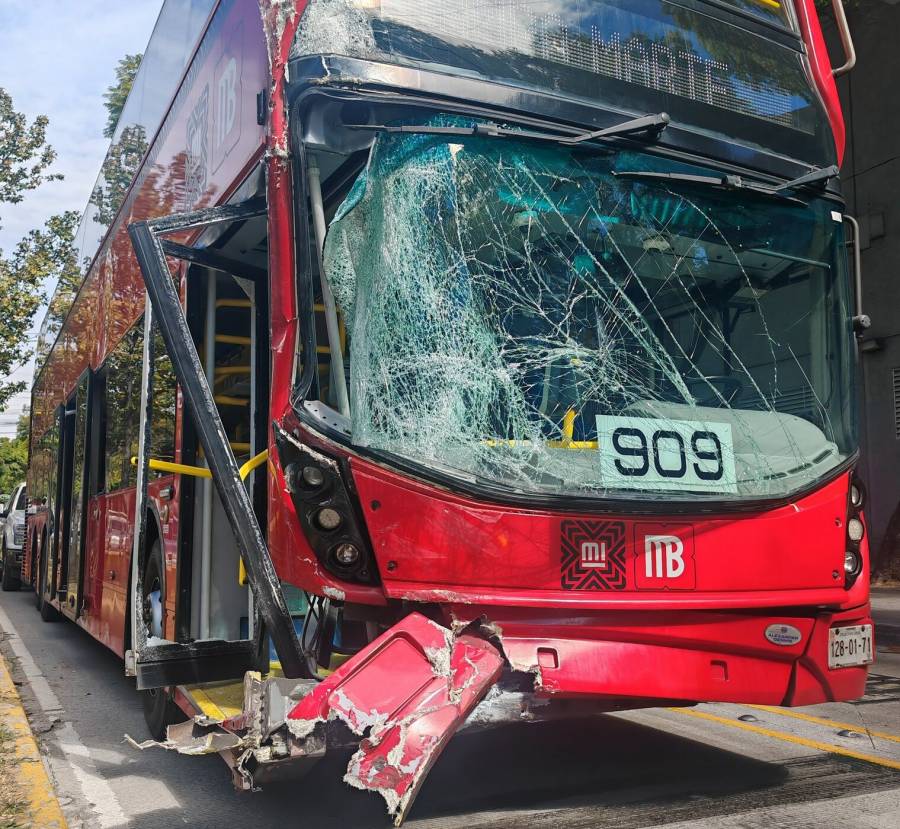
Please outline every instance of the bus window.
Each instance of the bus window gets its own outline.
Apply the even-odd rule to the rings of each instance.
[[[175,427],[177,382],[171,360],[166,352],[165,345],[159,330],[155,328],[154,341],[154,368],[150,456],[156,459],[175,462]]]
[[[136,453],[140,406],[140,386],[142,354],[140,328],[136,326],[127,333],[107,359],[104,371],[106,378],[106,440],[105,457],[106,481],[105,490],[109,492],[128,486],[133,482],[133,473],[129,458]]]
[[[128,332],[107,360],[104,371],[106,382],[106,445],[104,455],[106,471],[105,478],[107,492],[135,484],[135,473],[130,458],[137,456],[139,433],[141,386],[143,323],[142,318]],[[175,445],[176,378],[159,331],[155,333],[154,392],[151,428],[151,457],[174,462]]]

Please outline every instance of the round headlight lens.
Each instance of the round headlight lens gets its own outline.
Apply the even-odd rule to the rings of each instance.
[[[335,509],[326,507],[318,511],[316,515],[316,522],[320,528],[327,531],[331,531],[336,529],[342,524],[342,518],[339,512]]]
[[[343,566],[350,566],[358,562],[360,555],[358,548],[352,544],[345,543],[340,545],[335,549],[334,556],[336,561]]]
[[[302,479],[304,484],[311,488],[316,488],[320,486],[324,483],[324,474],[320,468],[313,466],[305,466],[302,471]]]
[[[863,500],[863,493],[861,488],[855,484],[851,484],[850,491],[850,501],[852,506],[858,509],[862,506]]]
[[[861,520],[857,518],[850,518],[847,523],[847,532],[849,539],[855,543],[860,542],[864,536],[864,526]]]
[[[859,556],[856,552],[850,551],[845,552],[844,569],[846,574],[851,576],[856,574],[859,572],[861,565],[861,561]]]

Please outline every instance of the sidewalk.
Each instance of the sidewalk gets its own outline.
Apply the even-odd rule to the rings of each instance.
[[[8,668],[0,653],[0,826],[16,829],[66,829],[67,825],[58,802]]]
[[[900,646],[900,587],[873,587],[871,591],[872,614],[876,629],[875,635],[876,647],[887,646]]]

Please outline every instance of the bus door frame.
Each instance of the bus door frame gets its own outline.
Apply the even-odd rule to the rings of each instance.
[[[83,576],[87,530],[88,491],[90,477],[92,413],[94,409],[94,374],[88,367],[81,374],[73,392],[61,408],[60,423],[60,460],[57,490],[58,495],[55,526],[57,535],[53,545],[52,568],[48,582],[51,586],[51,596],[58,601],[61,612],[71,619],[77,619],[82,609]],[[84,406],[85,416],[83,439],[81,443],[82,463],[80,474],[81,500],[77,517],[74,513],[75,454],[78,431],[78,402],[82,389],[85,396]],[[73,519],[78,521],[78,537],[72,540]]]
[[[146,287],[141,409],[138,455],[134,543],[132,557],[131,622],[131,651],[126,654],[126,670],[136,676],[138,689],[239,677],[244,671],[259,669],[261,661],[269,662],[265,634],[271,637],[285,676],[293,678],[310,676],[279,581],[249,495],[241,479],[237,461],[227,440],[212,392],[200,361],[177,290],[166,257],[170,257],[233,273],[237,264],[219,253],[175,243],[159,237],[214,224],[237,221],[268,215],[265,199],[254,199],[235,205],[227,205],[131,223],[128,230]],[[145,547],[148,466],[154,353],[153,332],[156,319],[199,440],[243,560],[258,617],[254,639],[234,641],[209,640],[184,643],[150,644],[140,615]]]

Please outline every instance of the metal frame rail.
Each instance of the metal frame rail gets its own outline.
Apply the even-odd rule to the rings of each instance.
[[[213,395],[199,359],[167,260],[167,256],[197,263],[218,270],[229,269],[230,262],[213,251],[189,248],[159,238],[165,235],[219,223],[245,220],[267,214],[264,201],[255,200],[236,205],[228,205],[131,223],[128,230],[147,290],[137,485],[136,522],[132,560],[132,654],[127,663],[137,677],[138,689],[237,677],[267,661],[264,631],[270,636],[286,677],[305,677],[309,675],[280,584],[249,495],[242,481],[239,465],[228,442]],[[150,413],[152,404],[153,329],[155,318],[186,401],[217,490],[238,545],[262,625],[256,625],[257,636],[252,640],[229,641],[209,640],[186,643],[148,643],[146,627],[141,621],[142,574],[146,558],[147,475],[149,464]]]

